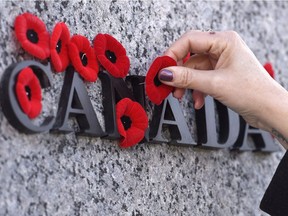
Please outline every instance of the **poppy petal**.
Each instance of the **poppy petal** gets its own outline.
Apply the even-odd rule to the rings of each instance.
[[[28,13],[24,13],[16,17],[14,24],[15,31],[16,37],[20,43],[24,50],[25,50],[32,55],[42,60],[46,59],[50,56],[49,41],[49,34],[43,21],[41,20],[36,16],[32,14]]]
[[[120,136],[121,134],[121,139],[119,145],[119,146],[123,148],[127,148],[135,145],[142,140],[145,134],[145,132],[148,126],[148,118],[146,113],[142,106],[139,103],[135,102],[128,98],[124,98],[117,103],[116,108],[116,116],[118,129]],[[123,117],[125,117],[130,121],[130,125],[126,129],[123,122]]]
[[[187,54],[183,60],[182,59],[183,63],[183,64],[187,62],[190,58],[190,57],[194,55],[194,53],[189,53],[191,52],[187,53]]]
[[[144,137],[145,133],[143,130],[136,128],[134,128],[132,132],[128,131],[127,134],[128,134],[127,137],[122,139],[119,144],[120,147],[125,148],[131,147],[135,145],[141,141]]]
[[[52,64],[56,72],[64,72],[69,63],[68,48],[68,44],[70,40],[70,33],[68,28],[65,23],[61,22],[60,22],[55,25],[55,26],[53,31],[51,35],[50,45],[51,59]]]
[[[169,86],[162,83],[158,80],[158,72],[162,69],[166,67],[172,66],[176,66],[177,64],[175,60],[168,56],[160,56],[162,57],[157,57],[153,62],[148,71],[145,79],[146,87],[145,85],[146,93],[147,95],[152,102],[157,105],[160,105],[165,98],[174,90],[174,87]]]
[[[94,48],[96,55],[97,58],[101,65],[113,76],[117,78],[124,78],[128,73],[130,65],[130,61],[127,55],[126,56],[126,51],[125,49],[120,42],[118,42],[115,38],[108,34],[98,34],[94,39]]]
[[[87,81],[94,82],[97,80],[98,76],[99,68],[94,51],[90,44],[89,40],[85,37],[81,35],[74,35],[71,39],[68,47],[70,59],[74,67],[79,73],[82,78]]]
[[[275,78],[275,72],[274,71],[271,63],[268,62],[264,64],[264,67],[265,69],[274,80]]]
[[[190,57],[190,53],[187,53],[186,57],[183,59],[183,64],[187,61],[188,61]]]
[[[20,71],[17,77],[17,79],[15,87],[15,91],[17,99],[22,110],[28,117],[32,119],[37,117],[40,113],[42,108],[42,102],[41,104],[42,97],[41,86],[39,81],[37,77],[33,72],[33,70],[29,67],[27,67]]]

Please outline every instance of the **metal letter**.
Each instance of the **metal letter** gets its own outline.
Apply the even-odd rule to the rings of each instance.
[[[150,125],[150,140],[152,137],[152,141],[163,142],[168,142],[173,144],[196,145],[196,141],[194,141],[187,125],[186,120],[183,114],[179,103],[177,99],[176,99],[170,94],[162,103],[161,105],[154,107],[152,121]],[[165,125],[169,131],[170,135],[170,140],[163,138],[162,133]]]
[[[198,138],[198,143],[203,145],[204,147],[225,148],[232,147],[237,139],[239,132],[240,125],[239,124],[239,116],[234,112],[219,102],[215,100],[212,97],[208,96],[205,99],[205,106],[200,110],[196,110],[196,118]],[[216,124],[216,117],[218,117],[218,124]],[[217,116],[215,111],[215,110],[217,111]]]
[[[238,149],[242,151],[257,151],[270,152],[279,151],[280,149],[278,145],[275,142],[271,134],[267,132],[253,127],[247,124],[243,118],[241,116],[240,121],[241,123],[240,134],[234,146],[234,149]]]
[[[23,61],[19,63],[13,64],[6,69],[2,77],[1,82],[1,88],[0,92],[1,96],[1,104],[3,112],[10,124],[15,128],[21,132],[28,133],[38,133],[51,130],[54,120],[54,116],[47,116],[41,125],[36,125],[32,123],[32,122],[22,110],[19,105],[15,91],[15,81],[17,80],[17,76],[20,71],[25,68],[28,67],[32,68],[33,71],[39,80],[42,88],[46,88],[50,86],[52,78],[51,77],[51,71],[50,64],[46,65],[46,66],[40,63],[35,61],[30,60],[28,61]]]
[[[116,103],[121,100],[121,99],[126,97],[135,100],[133,95],[131,91],[127,86],[125,82],[122,78],[116,78],[112,77],[109,73],[103,71],[99,73],[99,77],[101,80],[102,84],[103,104],[104,110],[105,130],[108,135],[108,136],[104,138],[113,139],[120,139],[120,136],[118,132],[116,121],[116,115],[115,111]]]
[[[145,88],[144,86],[145,82],[145,76],[132,75],[126,77],[125,81],[131,84],[133,92],[134,97],[137,102],[142,106],[145,111],[146,109],[146,105]],[[140,143],[147,142],[149,141],[149,128],[145,131],[145,135],[143,139]]]
[[[103,131],[98,121],[97,117],[95,113],[86,89],[83,82],[78,73],[75,73],[73,67],[69,66],[66,71],[64,82],[59,103],[57,116],[55,124],[53,127],[53,132],[71,132],[75,131],[68,126],[68,121],[70,117],[75,117],[76,120],[81,131],[75,133],[79,135],[86,135],[90,136],[101,137],[106,135]]]

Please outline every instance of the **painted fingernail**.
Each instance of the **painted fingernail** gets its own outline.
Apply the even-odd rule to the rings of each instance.
[[[164,69],[165,70],[161,70],[159,73],[159,79],[163,81],[168,81],[168,82],[173,80],[173,73],[171,71]]]

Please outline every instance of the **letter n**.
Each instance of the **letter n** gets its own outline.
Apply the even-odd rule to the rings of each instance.
[[[104,138],[113,139],[119,139],[120,137],[117,126],[116,121],[116,103],[122,99],[125,98],[129,98],[133,100],[135,100],[132,92],[128,87],[125,81],[121,78],[116,78],[112,77],[108,72],[103,71],[99,73],[99,77],[102,83],[103,104],[104,108],[105,130],[108,136]]]

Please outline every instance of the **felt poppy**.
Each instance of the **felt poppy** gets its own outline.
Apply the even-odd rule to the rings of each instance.
[[[90,44],[89,40],[84,36],[80,35],[74,35],[71,39],[69,45],[68,44],[69,57],[74,67],[79,73],[82,78],[87,81],[93,82],[97,80],[99,69],[94,51]]]
[[[127,55],[126,56],[126,51],[125,49],[120,42],[118,42],[115,38],[108,34],[98,34],[94,39],[94,48],[96,55],[97,58],[101,65],[113,76],[117,78],[123,78],[127,75],[130,65],[130,61]]]
[[[190,57],[190,53],[187,53],[186,57],[183,59],[183,64],[187,61],[188,61]]]
[[[177,64],[175,60],[168,56],[160,56],[162,57],[157,57],[153,62],[148,71],[145,79],[146,87],[145,87],[147,95],[152,102],[157,105],[160,105],[165,98],[174,90],[174,87],[169,86],[164,84],[159,81],[158,76],[158,72],[162,69],[166,67],[172,66],[176,66]]]
[[[36,16],[29,13],[24,13],[16,17],[14,25],[16,37],[20,43],[23,48],[24,49],[33,56],[43,60],[49,57],[50,56],[49,41],[49,34],[43,21],[41,20]]]
[[[41,102],[42,98],[41,87],[40,83],[37,77],[33,72],[33,71],[30,67],[26,67],[20,71],[17,77],[16,86],[15,85],[16,95],[17,99],[23,112],[31,119],[36,118],[40,113],[42,108],[42,104]]]
[[[146,113],[142,106],[138,103],[128,98],[124,98],[119,101],[116,105],[116,117],[119,134],[121,135],[121,139],[119,145],[123,148],[127,148],[133,146],[139,142],[144,138],[145,130],[147,129],[148,125],[148,118]]]
[[[69,63],[68,48],[68,44],[70,40],[70,33],[68,28],[64,22],[59,22],[55,26],[51,35],[50,45],[51,59],[52,64],[56,72],[64,72]]]
[[[271,63],[268,62],[264,64],[264,67],[265,69],[274,80],[275,74]]]
[[[183,61],[183,64],[189,60],[192,55],[194,55],[194,53],[189,53],[191,52],[187,53],[188,54],[184,57]]]

